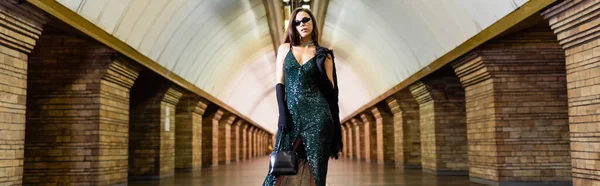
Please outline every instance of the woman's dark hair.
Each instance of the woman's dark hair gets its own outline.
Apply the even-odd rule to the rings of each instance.
[[[314,16],[310,10],[303,8],[296,8],[291,14],[291,15],[287,28],[287,32],[283,43],[290,43],[290,46],[295,46],[300,44],[300,36],[295,26],[293,26],[293,22],[294,22],[297,15],[300,11],[306,12],[311,18],[311,20],[313,28],[311,35],[313,41],[315,46],[319,46],[318,36],[319,32],[317,27],[316,20]]]

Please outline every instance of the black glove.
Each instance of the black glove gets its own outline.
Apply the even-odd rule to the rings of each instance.
[[[285,132],[288,128],[288,113],[289,113],[285,99],[285,87],[283,84],[279,83],[276,86],[276,93],[278,105],[279,114],[278,123],[278,127],[281,132]]]

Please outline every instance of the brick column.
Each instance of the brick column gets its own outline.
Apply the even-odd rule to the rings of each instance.
[[[437,175],[466,175],[468,170],[467,163],[467,149],[466,126],[464,99],[464,92],[458,79],[450,68],[444,68],[410,86],[411,93],[419,104],[422,159],[422,170]]]
[[[258,155],[260,158],[263,154],[264,150],[264,131],[260,131],[259,136],[258,135],[259,139]]]
[[[219,132],[219,148],[218,163],[221,164],[229,164],[231,160],[231,126],[234,121],[236,118],[236,116],[232,114],[227,112],[227,113],[223,115],[222,119],[220,120],[218,128]]]
[[[344,125],[342,123],[341,127],[342,135],[342,142],[344,146],[342,150],[342,154],[341,157],[347,157],[348,146],[347,137],[348,137],[346,131],[347,133],[347,131]]]
[[[267,146],[266,145],[266,139],[267,133],[263,131],[261,138],[261,146],[260,155],[261,157],[265,155],[266,153]]]
[[[241,136],[242,136],[240,128],[243,122],[244,121],[240,119],[235,122],[233,126],[233,135],[232,139],[234,148],[233,147],[232,154],[232,161],[239,162],[241,158]]]
[[[363,122],[364,141],[365,145],[364,144],[365,154],[365,160],[368,162],[377,162],[377,130],[375,121],[373,117],[372,113],[370,113],[370,109],[367,109],[366,113],[364,113],[360,114],[361,121]]]
[[[200,169],[202,166],[202,117],[209,103],[208,101],[194,94],[186,93],[182,97],[177,106],[176,111],[176,124],[177,122],[175,133],[176,140],[175,147],[175,166],[177,171],[188,171]]]
[[[411,94],[409,90],[403,89],[398,92],[386,100],[387,105],[388,105],[393,118],[393,122],[395,134],[395,160],[397,166],[411,169],[414,168],[421,169],[421,142],[419,106],[418,104]]]
[[[28,56],[36,45],[36,41],[42,33],[42,28],[46,21],[45,15],[26,4],[17,5],[14,1],[0,1],[0,20],[2,23],[0,29],[0,64],[0,101],[0,185],[22,185],[24,157],[26,125],[26,105],[28,102]]]
[[[252,140],[253,140],[253,148],[252,152],[253,158],[256,158],[258,153],[258,134],[260,131],[260,129],[256,128],[255,127],[255,131],[254,129]]]
[[[342,125],[345,126],[347,133],[347,139],[348,145],[344,145],[348,148],[348,152],[347,156],[349,159],[353,159],[356,157],[355,153],[356,149],[355,144],[354,132],[352,124],[349,122],[347,122]]]
[[[547,26],[537,26],[506,36],[488,42],[452,64],[465,89],[467,117],[467,130],[469,138],[469,173],[471,180],[479,183],[495,185],[514,184],[519,183],[529,185],[545,184],[549,181],[556,185],[563,185],[570,182],[569,130],[568,126],[567,93],[565,78],[564,54],[554,35]]]
[[[378,164],[395,165],[395,140],[394,125],[393,116],[388,106],[384,104],[379,104],[369,112],[373,114],[376,126],[376,131],[377,141],[376,146],[377,152],[377,160]]]
[[[219,109],[218,109],[216,105],[209,105],[203,116],[202,131],[202,167],[213,167],[218,165],[219,141],[218,135],[219,137],[218,128],[219,122],[222,118],[224,111]]]
[[[249,155],[248,151],[249,147],[249,128],[248,130],[249,125],[245,122],[243,122],[242,131],[242,142],[241,140],[242,146],[242,160],[247,160],[249,159]]]
[[[599,101],[600,90],[597,85],[600,80],[600,63],[597,59],[600,54],[600,42],[597,36],[600,32],[597,28],[600,19],[598,15],[600,8],[595,1],[581,1],[565,0],[547,9],[542,15],[549,20],[550,25],[564,51],[566,59],[566,74],[570,136],[570,147],[572,179],[573,185],[577,186],[600,185],[600,157],[600,147],[598,141],[600,141],[600,130],[598,126],[600,122]]]
[[[28,88],[25,149],[23,185],[43,185],[47,184],[62,185],[106,185],[127,183],[127,160],[130,90],[138,76],[139,67],[127,59],[119,56],[112,50],[97,42],[73,36],[43,35],[28,61]],[[5,172],[0,167],[0,174]]]
[[[175,121],[176,111],[175,107],[182,95],[171,83],[159,76],[148,71],[144,71],[134,85],[131,92],[131,100],[130,105],[131,109],[130,116],[131,120],[129,128],[129,173],[130,179],[158,179],[174,175],[175,163]]]
[[[365,156],[365,152],[364,133],[362,127],[362,123],[361,121],[354,118],[352,118],[351,121],[354,129],[355,141],[354,146],[356,147],[355,156],[357,160],[364,160]]]
[[[254,157],[254,146],[255,148],[254,139],[254,133],[256,129],[255,127],[251,126],[249,127],[248,138],[249,136],[248,145],[249,143],[248,149],[248,153],[249,159],[253,159]]]

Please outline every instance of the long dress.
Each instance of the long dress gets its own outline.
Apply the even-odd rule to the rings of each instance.
[[[291,117],[291,130],[286,131],[280,138],[282,134],[279,130],[276,137],[276,147],[280,144],[280,150],[285,151],[289,151],[294,147],[294,143],[301,141],[302,143],[297,151],[301,162],[305,157],[310,168],[315,182],[317,186],[325,186],[332,139],[333,119],[329,106],[326,100],[319,89],[319,82],[322,75],[318,68],[314,57],[301,66],[290,49],[284,60],[284,78],[286,101]],[[305,164],[301,163],[298,176],[285,176],[284,180],[293,177],[300,182],[309,183],[310,177],[305,176],[303,169]],[[279,178],[269,174],[264,181],[263,186],[274,186]]]

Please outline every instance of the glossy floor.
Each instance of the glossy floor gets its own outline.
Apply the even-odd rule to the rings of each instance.
[[[478,184],[470,183],[467,176],[436,176],[429,174],[423,173],[419,170],[406,170],[380,166],[363,162],[351,160],[331,160],[327,181],[327,186],[371,186],[369,185],[385,186],[482,186]],[[201,186],[260,186],[268,170],[268,157],[220,166],[210,169],[204,169],[200,171],[192,172],[177,172],[175,176],[158,181],[133,181],[127,185],[132,186]]]

